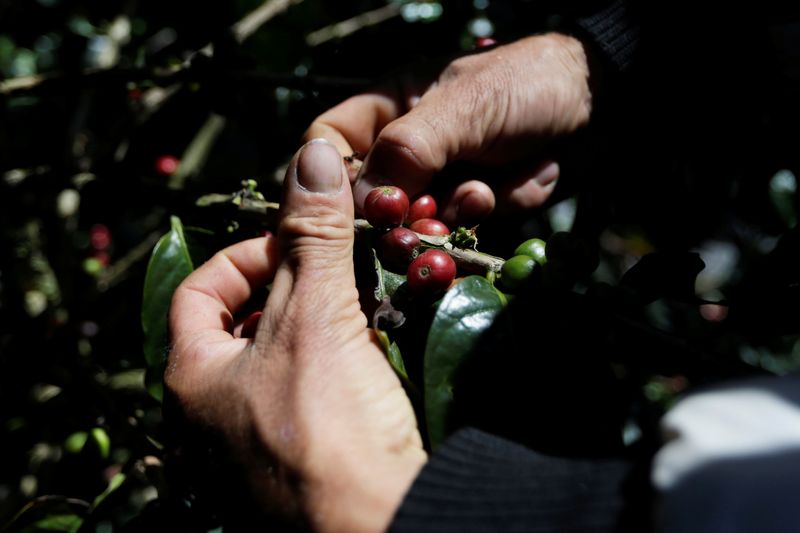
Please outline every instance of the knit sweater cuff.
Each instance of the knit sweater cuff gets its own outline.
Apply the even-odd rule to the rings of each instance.
[[[635,62],[639,41],[639,24],[632,15],[629,8],[624,0],[617,0],[601,11],[579,18],[575,22],[575,26],[590,38],[599,52],[603,55],[607,62],[620,72],[628,70]]]
[[[470,428],[458,432],[436,451],[415,481],[394,518],[390,531],[436,532],[449,531],[528,531],[534,524],[536,531],[614,531],[622,508],[622,482],[630,467],[621,461],[598,461],[576,460],[544,456],[518,445]]]

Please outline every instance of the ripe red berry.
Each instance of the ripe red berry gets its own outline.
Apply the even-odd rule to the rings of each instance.
[[[165,176],[169,176],[173,174],[178,168],[179,164],[179,160],[175,156],[169,155],[165,155],[158,157],[155,163],[155,169],[158,174]]]
[[[421,219],[431,218],[435,218],[437,214],[437,205],[435,199],[430,195],[423,195],[412,202],[409,209],[406,222],[411,223]]]
[[[495,45],[497,42],[496,40],[489,37],[478,37],[475,41],[475,48],[483,48]]]
[[[111,234],[108,228],[102,224],[95,224],[90,229],[90,238],[91,246],[96,250],[105,250],[111,244]]]
[[[433,294],[447,290],[454,279],[456,274],[456,266],[454,260],[447,254],[440,250],[428,250],[417,257],[409,266],[407,273],[407,282],[410,290],[416,294]]]
[[[246,318],[242,324],[241,335],[242,338],[251,338],[255,337],[255,335],[259,321],[263,313],[258,311],[252,313]]]
[[[409,229],[401,227],[397,227],[383,235],[380,240],[380,259],[388,265],[406,268],[409,262],[416,257],[420,243],[418,235]]]
[[[371,225],[380,228],[388,228],[400,226],[405,219],[408,212],[409,205],[409,201],[405,192],[397,187],[393,186],[380,186],[371,190],[366,198],[364,206],[364,213],[366,218]]]
[[[423,218],[412,223],[409,227],[411,230],[424,235],[437,236],[445,236],[451,233],[449,229],[445,224],[438,220],[430,218]]]

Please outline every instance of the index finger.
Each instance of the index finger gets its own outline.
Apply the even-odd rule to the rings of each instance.
[[[238,243],[222,250],[192,273],[180,284],[173,296],[170,312],[170,329],[175,345],[182,344],[184,340],[201,336],[223,341],[232,339],[233,316],[248,300],[254,291],[265,286],[274,276],[277,265],[277,246],[274,236],[267,236]]]
[[[316,138],[323,138],[334,144],[341,154],[346,155],[357,153],[362,156],[368,152],[380,132],[386,125],[400,116],[405,110],[399,99],[387,93],[368,93],[355,96],[348,99],[327,111],[315,119],[304,135],[304,141],[309,141]]]

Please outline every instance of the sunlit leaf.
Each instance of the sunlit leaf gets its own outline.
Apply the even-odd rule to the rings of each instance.
[[[433,448],[439,445],[448,434],[448,417],[453,400],[453,389],[456,372],[466,360],[482,335],[492,324],[496,316],[504,307],[500,294],[484,277],[470,276],[448,291],[439,305],[428,336],[424,359],[424,398],[426,422],[430,441]]]
[[[148,369],[146,377],[148,390],[156,399],[161,400],[162,392],[161,377],[163,373],[168,349],[168,315],[173,293],[177,287],[192,271],[194,267],[184,234],[181,222],[177,217],[171,217],[172,229],[160,239],[153,252],[148,266],[144,287],[141,319],[144,335],[144,354]]]

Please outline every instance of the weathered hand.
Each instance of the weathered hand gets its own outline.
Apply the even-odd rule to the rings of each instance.
[[[468,180],[457,185],[444,206],[442,218],[446,221],[483,218],[495,208],[517,210],[540,206],[551,193],[559,173],[558,164],[547,160],[546,142],[575,131],[587,124],[592,109],[587,58],[580,41],[562,34],[551,33],[527,38],[452,62],[421,95],[410,95],[407,99],[375,93],[353,97],[318,117],[306,133],[307,138],[325,137],[343,153],[367,153],[366,159],[354,185],[356,204],[361,206],[368,191],[379,183],[392,183],[403,188],[412,196],[429,186],[435,175],[455,160],[492,165],[505,165],[510,174],[497,181]]]
[[[332,145],[318,139],[303,146],[287,171],[277,238],[268,237],[246,241],[223,250],[189,276],[174,294],[170,318],[173,346],[165,379],[169,390],[191,422],[219,431],[250,472],[250,481],[258,499],[266,506],[298,509],[315,529],[356,532],[384,530],[425,459],[411,404],[375,340],[359,305],[353,269],[353,199],[340,154]],[[233,317],[256,290],[275,279],[254,339],[236,338],[233,333]]]

